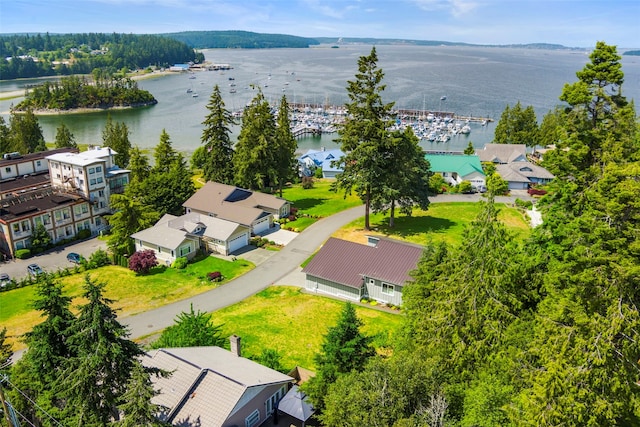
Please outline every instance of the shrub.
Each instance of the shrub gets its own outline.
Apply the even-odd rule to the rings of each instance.
[[[19,259],[26,259],[30,257],[31,255],[32,254],[30,249],[18,249],[15,253],[15,257]]]
[[[91,235],[91,231],[88,229],[81,229],[83,230],[79,230],[76,236],[77,239],[80,240],[86,239],[90,237]]]
[[[525,209],[531,209],[533,205],[534,204],[530,201],[525,201],[518,198],[515,201],[515,205],[520,208]]]
[[[316,167],[314,173],[314,177],[319,179],[323,178],[323,173],[322,168],[318,167]]]
[[[138,251],[131,255],[128,264],[128,268],[138,274],[145,274],[149,272],[152,268],[158,265],[155,253],[153,250],[149,249],[149,250]]]
[[[219,282],[220,281],[224,278],[223,277],[221,273],[222,272],[217,271],[213,272],[207,273],[207,276],[208,280],[213,281]]]
[[[179,257],[173,262],[172,267],[178,269],[183,269],[187,267],[188,261],[186,257]]]
[[[289,222],[290,221],[294,221],[296,220],[296,216],[292,214],[291,213],[288,217]]]
[[[302,188],[305,189],[312,189],[314,186],[314,181],[312,177],[303,177],[302,180]]]
[[[88,266],[90,268],[96,268],[107,265],[111,264],[108,253],[101,249],[99,249],[90,255]]]

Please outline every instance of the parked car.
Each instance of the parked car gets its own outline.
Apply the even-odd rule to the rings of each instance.
[[[67,260],[70,262],[77,264],[80,264],[84,259],[84,257],[83,256],[79,254],[74,252],[70,252],[67,256]]]
[[[6,273],[0,273],[0,287],[2,287],[6,286],[11,283],[11,281],[10,276]]]
[[[33,263],[35,264],[29,264],[27,267],[27,268],[29,275],[34,276],[34,277],[40,275],[44,273],[44,272],[41,267],[37,264]]]

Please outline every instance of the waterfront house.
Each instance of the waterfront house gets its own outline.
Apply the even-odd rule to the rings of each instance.
[[[544,168],[540,166],[528,161],[525,144],[485,144],[483,149],[476,152],[482,162],[490,162],[495,164],[497,173],[508,182],[510,190],[525,190],[536,184],[545,184],[553,180],[554,176]]]
[[[299,168],[303,176],[313,176],[317,168],[322,169],[322,178],[335,178],[337,174],[343,172],[342,168],[333,163],[336,162],[345,155],[340,149],[335,149],[325,150],[324,148],[320,150],[311,149],[298,158]]]
[[[171,372],[171,376],[166,378],[152,376],[154,388],[159,394],[152,398],[152,403],[160,406],[161,410],[157,416],[162,421],[174,426],[205,426],[226,427],[239,426],[252,427],[261,425],[275,412],[280,401],[287,392],[293,378],[245,358],[241,357],[240,338],[236,336],[231,336],[231,351],[215,347],[166,348],[152,351],[143,356],[142,365]]]
[[[215,182],[208,182],[183,204],[187,213],[195,212],[203,215],[226,220],[248,227],[253,234],[259,234],[269,230],[277,219],[288,216],[290,212],[290,203],[284,199],[268,194],[253,191]]]
[[[150,249],[154,251],[159,262],[170,265],[179,257],[193,258],[200,247],[205,251],[227,255],[248,245],[250,237],[250,228],[233,222],[192,212],[179,217],[168,214],[164,215],[154,226],[131,235],[135,242],[136,252]]]
[[[321,293],[356,301],[366,297],[386,304],[401,305],[403,289],[407,281],[411,280],[409,273],[416,268],[423,251],[421,246],[381,237],[369,236],[367,245],[356,243],[335,238],[329,238],[309,263],[302,270],[306,277],[305,287],[308,291]]]
[[[464,181],[468,181],[475,187],[486,186],[485,178],[486,179],[479,157],[476,155],[459,155],[437,154],[426,154],[425,157],[429,161],[432,172],[442,175],[446,184],[456,186]]]

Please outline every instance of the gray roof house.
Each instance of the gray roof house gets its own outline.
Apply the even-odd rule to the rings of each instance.
[[[528,161],[525,144],[486,144],[484,149],[476,151],[478,156],[482,162],[492,162],[496,164],[496,169],[499,175],[509,183],[509,190],[527,190],[531,185],[538,184],[544,184],[553,180],[554,176],[544,168]]]
[[[178,257],[192,258],[201,247],[211,252],[227,255],[248,245],[250,236],[250,227],[193,212],[179,217],[167,214],[162,217],[154,226],[130,235],[135,241],[136,252],[149,249],[154,250],[159,261],[171,264]]]
[[[252,427],[261,425],[274,413],[279,402],[286,393],[293,378],[240,356],[238,346],[236,352],[231,352],[219,347],[193,347],[189,348],[167,348],[152,351],[143,356],[143,365],[164,370],[172,373],[171,377],[165,378],[152,376],[154,388],[160,393],[151,400],[162,408],[157,418],[174,426],[187,427],[224,427],[241,426]],[[232,341],[240,337],[231,336]]]
[[[234,186],[213,182],[208,182],[183,204],[187,213],[196,212],[201,214],[226,220],[250,227],[253,234],[260,234],[273,226],[273,220],[288,216],[290,212],[290,203],[282,198],[267,194],[239,188]]]
[[[424,250],[420,246],[391,239],[370,236],[368,246],[335,238],[328,239],[311,261],[302,270],[306,277],[305,288],[309,291],[326,294],[357,301],[365,297],[389,304],[402,305],[402,292],[406,282],[412,280],[409,273],[416,268]]]

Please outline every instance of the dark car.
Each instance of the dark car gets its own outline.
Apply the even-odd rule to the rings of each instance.
[[[77,253],[73,252],[72,252],[67,255],[67,259],[68,261],[76,264],[80,264],[84,259],[84,257]]]
[[[27,267],[27,268],[29,275],[33,276],[37,276],[44,273],[44,272],[41,267],[37,264],[29,264]]]

